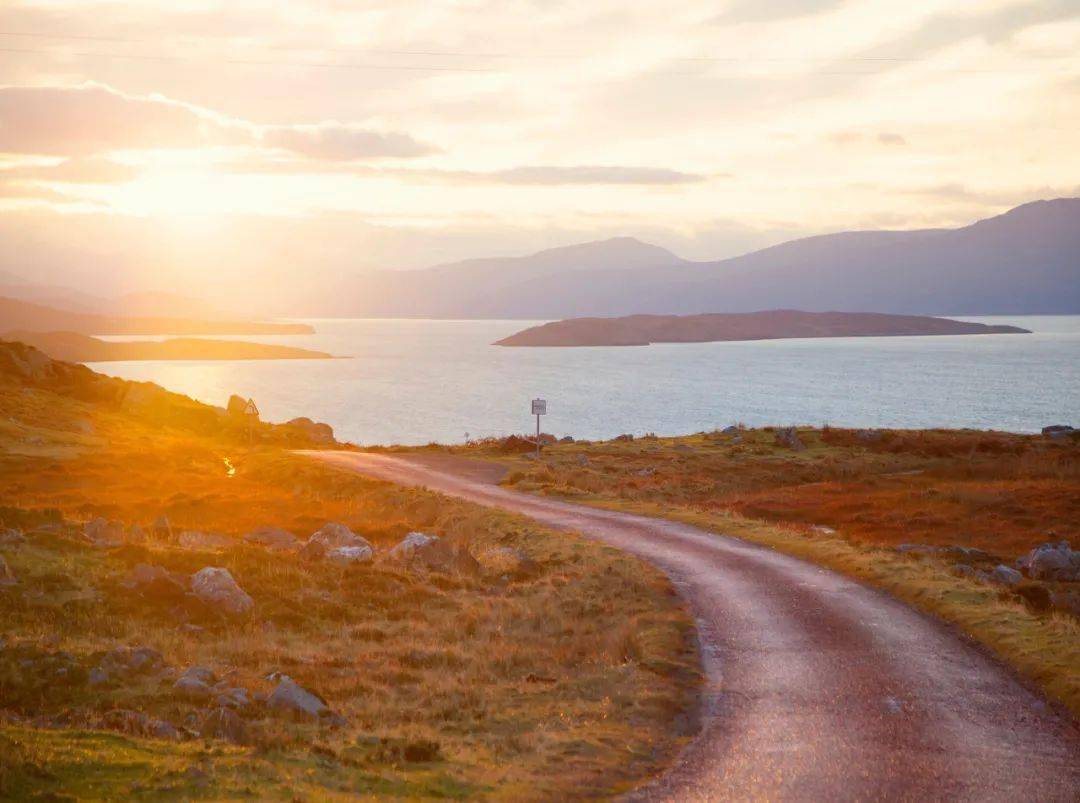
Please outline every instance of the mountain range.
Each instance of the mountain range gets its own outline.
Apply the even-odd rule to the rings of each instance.
[[[811,311],[868,311],[931,315],[1080,313],[1080,197],[1028,203],[997,216],[957,229],[843,232],[799,239],[733,258],[712,262],[689,262],[662,248],[630,238],[618,238],[547,250],[529,256],[470,260],[421,270],[379,271],[337,280],[332,291],[307,298],[308,313],[328,316],[541,319],[639,314],[688,314],[790,308]]]

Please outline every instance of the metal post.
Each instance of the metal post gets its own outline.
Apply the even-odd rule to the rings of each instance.
[[[536,427],[536,459],[539,460],[540,458],[540,416],[541,415],[537,414],[536,419],[537,422]]]

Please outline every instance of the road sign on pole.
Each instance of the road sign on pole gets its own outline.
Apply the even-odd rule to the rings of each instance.
[[[537,398],[532,400],[531,405],[532,414],[536,415],[536,457],[538,461],[540,457],[541,440],[540,435],[540,417],[547,414],[546,400]]]

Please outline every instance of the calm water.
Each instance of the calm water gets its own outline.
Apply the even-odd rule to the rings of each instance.
[[[962,427],[1033,431],[1052,423],[1080,423],[1080,316],[971,318],[1032,328],[1033,335],[815,339],[616,348],[498,348],[489,343],[532,324],[520,321],[316,320],[313,336],[250,338],[311,348],[354,357],[346,360],[205,362],[118,362],[94,364],[97,370],[131,379],[150,380],[207,402],[223,405],[231,392],[255,398],[265,420],[280,421],[303,415],[332,424],[339,437],[363,444],[453,442],[472,437],[530,431],[535,425],[529,414],[529,400],[537,395],[549,400],[545,431],[585,438],[611,437],[622,432],[680,434],[741,422],[751,425],[806,423],[866,427]]]

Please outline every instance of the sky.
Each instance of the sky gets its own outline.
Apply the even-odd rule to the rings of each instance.
[[[368,270],[419,267],[467,257],[520,254],[569,243],[629,234],[692,259],[720,259],[797,236],[847,229],[958,226],[1033,199],[1080,195],[1080,4],[1074,0],[654,0],[394,2],[4,2],[0,2],[0,273],[110,292],[167,288],[198,292],[253,282],[291,284]]]

